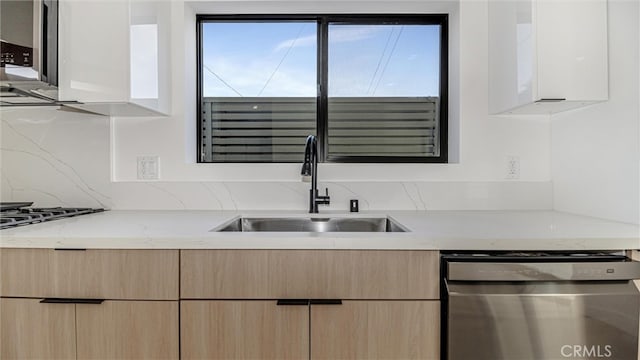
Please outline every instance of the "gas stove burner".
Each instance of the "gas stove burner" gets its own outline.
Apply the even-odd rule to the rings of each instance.
[[[0,229],[4,229],[47,221],[88,214],[105,211],[104,209],[84,208],[55,207],[43,208],[28,208],[33,203],[2,203],[2,210],[0,213]]]

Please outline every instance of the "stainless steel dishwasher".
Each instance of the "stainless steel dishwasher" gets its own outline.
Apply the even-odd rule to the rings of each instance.
[[[496,252],[492,253],[464,253],[442,254],[443,326],[443,358],[453,360],[512,360],[597,359],[638,360],[638,337],[640,313],[640,292],[631,279],[640,279],[640,264],[618,253],[593,253],[525,252],[521,253]]]

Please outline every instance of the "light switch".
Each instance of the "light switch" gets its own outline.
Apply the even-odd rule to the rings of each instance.
[[[137,156],[137,179],[142,180],[159,180],[159,156]]]
[[[506,168],[506,179],[519,179],[520,175],[520,158],[517,156],[509,156],[507,157]]]

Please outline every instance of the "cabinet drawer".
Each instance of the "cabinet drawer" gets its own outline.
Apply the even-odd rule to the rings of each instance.
[[[77,251],[45,249],[0,249],[1,296],[28,297],[91,298],[122,299],[177,300],[178,296],[179,266],[179,252],[175,250],[87,250]]]
[[[189,299],[277,299],[281,298],[344,299],[439,299],[439,268],[437,251],[297,250],[184,250],[181,253],[181,297]]]

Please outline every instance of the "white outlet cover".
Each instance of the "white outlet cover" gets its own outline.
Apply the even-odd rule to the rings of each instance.
[[[137,179],[142,180],[159,180],[159,156],[137,156]]]
[[[506,163],[506,179],[519,179],[520,175],[520,158],[517,156],[507,156]]]

